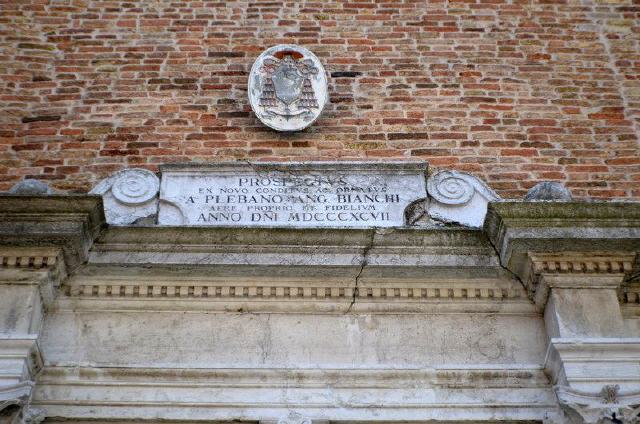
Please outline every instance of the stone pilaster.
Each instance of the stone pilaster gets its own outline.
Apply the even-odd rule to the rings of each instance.
[[[544,315],[548,344],[544,367],[554,385],[560,408],[551,421],[594,424],[607,422],[618,423],[637,423],[640,403],[640,337],[626,330],[617,292],[633,272],[637,256],[640,251],[640,209],[639,205],[592,204],[588,206],[568,202],[564,203],[509,203],[491,205],[485,227],[505,266],[520,278],[532,300]]]
[[[545,320],[549,337],[624,337],[624,327],[617,292],[624,280],[627,273],[631,272],[635,254],[630,252],[609,252],[600,254],[595,252],[572,252],[552,253],[528,252],[530,265],[524,281],[530,296],[545,314]]]
[[[0,196],[0,423],[15,424],[35,424],[41,422],[46,414],[44,410],[28,407],[37,376],[43,365],[43,358],[40,350],[39,339],[45,316],[56,295],[57,289],[66,277],[70,265],[75,266],[84,261],[94,238],[105,221],[100,198],[49,196],[40,197],[15,195],[11,196]]]
[[[640,382],[640,370],[632,365],[640,355],[640,339],[626,333],[617,293],[627,274],[631,271],[635,255],[627,252],[592,253],[567,252],[563,253],[529,253],[530,265],[525,282],[529,294],[543,311],[549,343],[545,366],[555,384],[595,393],[608,383],[618,382],[623,389],[634,390]]]
[[[35,422],[36,411],[27,408],[37,373],[42,368],[43,362],[38,342],[40,332],[46,311],[53,299],[57,288],[66,275],[66,271],[61,248],[27,248],[0,248],[0,320],[2,327],[0,334],[0,417],[11,423]]]

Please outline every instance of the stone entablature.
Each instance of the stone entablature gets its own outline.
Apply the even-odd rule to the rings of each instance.
[[[42,276],[60,286],[46,310],[42,331],[26,330],[41,353],[42,370],[16,384],[33,387],[20,403],[29,398],[33,415],[75,420],[125,420],[162,419],[180,421],[238,420],[272,422],[297,418],[314,422],[367,421],[530,421],[593,422],[589,410],[598,409],[597,418],[633,423],[640,378],[640,342],[633,330],[639,307],[629,300],[622,309],[617,297],[622,293],[634,300],[638,247],[637,205],[590,204],[588,210],[570,202],[563,205],[575,213],[562,213],[561,203],[491,203],[486,230],[457,227],[424,227],[337,229],[105,226],[99,197],[78,197],[81,208],[67,204],[68,213],[52,214],[52,205],[62,205],[61,198],[0,197],[1,215],[8,218],[0,227],[7,234],[21,228],[30,247],[18,246],[19,236],[3,238],[1,274],[16,283],[0,284],[3,296],[30,277],[29,289],[38,292]],[[601,395],[603,388],[619,385],[614,401]]]

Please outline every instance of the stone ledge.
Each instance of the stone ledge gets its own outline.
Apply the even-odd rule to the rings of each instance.
[[[579,390],[594,391],[599,391],[602,386],[612,382],[621,386],[624,391],[636,391],[640,389],[640,338],[586,338],[551,338],[547,351],[545,361],[545,368],[552,377],[552,384],[567,384]]]
[[[640,203],[594,203],[572,202],[501,202],[489,204],[484,230],[498,252],[502,264],[524,280],[527,272],[529,252],[625,252],[636,255],[640,250]]]
[[[286,415],[290,407],[313,418],[337,421],[363,420],[388,422],[438,420],[460,420],[472,416],[478,420],[541,420],[546,412],[555,408],[555,396],[539,366],[525,365],[513,368],[501,367],[409,369],[212,369],[113,368],[105,369],[86,367],[49,367],[41,374],[32,403],[59,418],[87,418],[138,419],[161,411],[165,418],[204,421],[238,419],[251,421],[268,419]]]
[[[25,380],[33,380],[35,376],[43,368],[43,360],[37,339],[37,335],[33,334],[2,334],[0,337],[0,387],[7,384],[17,384]]]
[[[80,263],[85,261],[94,239],[105,225],[105,220],[101,197],[84,195],[56,195],[34,196],[0,194],[0,244],[4,246],[37,247],[59,247],[63,249],[65,262],[70,268],[74,268]]]
[[[323,388],[329,384],[335,387],[374,388],[392,388],[405,387],[410,384],[422,387],[497,388],[513,387],[526,388],[550,388],[547,378],[542,367],[536,364],[521,364],[498,366],[442,366],[431,368],[236,368],[156,368],[132,367],[46,366],[38,378],[38,384],[59,384],[65,382],[69,384],[84,382],[89,385],[124,383],[134,385],[154,380],[160,386],[173,386],[199,384],[210,387],[226,386],[231,387],[254,385],[266,388],[274,387]]]

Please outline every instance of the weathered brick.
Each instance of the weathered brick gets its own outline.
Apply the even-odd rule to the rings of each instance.
[[[447,167],[475,173],[505,197],[520,196],[538,180],[548,179],[566,182],[578,197],[640,199],[640,105],[640,72],[635,55],[639,36],[633,30],[633,14],[640,10],[633,0],[620,0],[594,8],[561,0],[522,2],[451,0],[447,2],[353,2],[301,0],[294,14],[286,14],[280,5],[239,0],[232,8],[223,2],[208,3],[203,7],[160,0],[152,3],[112,4],[90,0],[80,10],[27,0],[3,12],[3,18],[11,21],[11,31],[0,32],[0,103],[4,112],[0,137],[0,154],[9,158],[0,165],[1,188],[27,174],[46,177],[58,191],[85,192],[105,175],[128,166],[141,166],[155,170],[159,163],[199,160],[267,159],[271,160],[350,159],[405,159],[413,156],[428,160],[432,168]],[[323,115],[310,129],[298,134],[279,134],[259,123],[247,103],[247,76],[254,60],[266,47],[280,42],[304,45],[319,56],[327,71],[330,98]]]

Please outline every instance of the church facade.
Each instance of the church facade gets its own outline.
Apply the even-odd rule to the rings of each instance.
[[[640,417],[640,93],[638,73],[638,6],[629,1],[480,1],[177,2],[27,1],[0,5],[0,99],[3,109],[0,149],[0,406],[0,424],[149,423],[379,424],[436,422],[453,423],[638,424]]]

